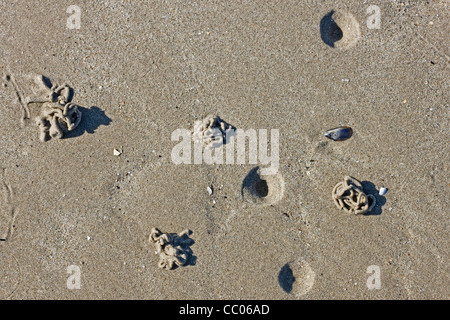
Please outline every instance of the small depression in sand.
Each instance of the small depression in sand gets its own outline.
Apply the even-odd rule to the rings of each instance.
[[[333,48],[343,49],[351,47],[357,42],[360,37],[360,29],[359,24],[352,14],[346,11],[332,10],[321,19],[320,26],[321,39],[329,46]]]
[[[242,188],[241,192],[244,200],[258,205],[271,205],[277,203],[282,199],[284,191],[284,181],[280,173],[278,173],[271,175],[261,175],[261,167],[254,167],[248,174],[243,181]]]
[[[315,274],[308,263],[302,259],[296,259],[296,260],[286,263],[281,269],[278,275],[278,280],[279,284],[284,291],[289,294],[295,295],[297,297],[301,296],[309,292],[312,288],[314,284],[315,278]]]

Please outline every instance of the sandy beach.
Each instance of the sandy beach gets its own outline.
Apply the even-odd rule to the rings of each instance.
[[[425,1],[160,1],[0,1],[0,299],[273,299],[277,300],[320,299],[449,299],[449,165],[450,161],[449,56],[449,13],[447,0]],[[234,156],[217,163],[195,162],[195,124],[206,119],[220,136],[218,148],[205,146],[205,152],[235,145]],[[367,213],[355,214],[339,210],[333,202],[333,188],[348,176],[361,181],[360,193],[376,201]],[[220,140],[235,129],[256,134],[254,142],[250,138],[242,155],[235,140]],[[351,138],[337,142],[324,136],[325,131],[342,126],[353,128]],[[186,162],[177,163],[177,148],[183,149]],[[262,157],[265,140],[270,162]],[[263,172],[269,165],[275,169],[269,174]]]

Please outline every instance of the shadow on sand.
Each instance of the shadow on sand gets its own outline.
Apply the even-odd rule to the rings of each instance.
[[[88,108],[82,107],[78,107],[82,115],[80,123],[76,129],[72,131],[67,133],[65,136],[66,139],[77,137],[82,135],[86,132],[90,134],[96,133],[94,131],[102,125],[107,126],[113,121],[104,113],[106,112],[95,106]]]

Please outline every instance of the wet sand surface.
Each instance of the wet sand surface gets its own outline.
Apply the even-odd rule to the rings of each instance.
[[[154,1],[138,3],[127,1],[80,1],[76,4],[81,10],[80,29],[68,29],[66,22],[71,14],[65,11],[72,3],[0,1],[0,65],[2,73],[0,92],[0,204],[0,233],[7,241],[0,241],[0,299],[449,299],[448,241],[449,173],[449,18],[447,1],[373,1],[380,9],[381,24],[379,29],[368,28],[368,5],[360,1],[266,1],[262,3],[247,1],[188,3],[184,1]],[[261,201],[245,199],[244,180],[261,164],[173,164],[171,153],[177,142],[170,139],[175,129],[190,129],[207,114],[216,115],[239,130],[279,129],[279,166],[277,174],[268,180]],[[29,74],[43,74],[57,84],[67,83],[74,91],[73,102],[81,106],[82,118],[78,127],[63,138],[41,142],[34,118],[39,115],[39,106],[30,105],[30,117],[21,124],[22,108],[11,75],[26,96]],[[153,227],[170,234],[192,229],[192,263],[172,270],[158,268],[159,257],[148,237]],[[347,175],[362,181],[365,192],[375,196],[377,204],[368,215],[352,215],[336,209],[331,196],[333,187]],[[323,137],[325,130],[343,125],[353,127],[353,137],[340,143]],[[337,24],[345,25],[340,43],[338,30],[328,34],[322,28],[333,10]],[[68,289],[69,265],[80,269],[81,289]],[[380,268],[380,289],[368,289],[369,266]],[[377,193],[381,186],[389,189],[383,197]]]

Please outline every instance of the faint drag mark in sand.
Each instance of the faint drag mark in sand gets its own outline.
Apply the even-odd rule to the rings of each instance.
[[[19,263],[16,257],[4,252],[0,252],[0,299],[9,299],[14,293],[20,285],[21,281],[21,272]]]
[[[0,241],[6,241],[12,236],[13,230],[13,226],[15,219],[15,211],[12,202],[14,194],[11,186],[5,182],[5,178],[4,177],[5,173],[5,169],[0,169],[0,190],[1,194],[0,213]]]
[[[320,159],[320,161],[314,161],[306,166],[305,171],[307,177],[313,182],[316,187],[320,187],[320,184],[318,183],[317,168],[321,163],[326,163],[329,168],[334,167],[336,169],[341,167],[343,163],[348,163],[348,166],[356,166],[361,167],[368,171],[373,171],[370,165],[370,158],[359,155],[357,159],[352,152],[347,150],[352,147],[352,141],[354,138],[344,141],[336,142],[329,140],[324,140],[321,133],[318,132],[311,135],[305,139],[304,143],[311,146],[306,155],[305,158],[316,159]],[[356,134],[357,144],[361,147],[368,149],[372,145],[376,144],[373,136],[369,135],[365,135],[357,130],[353,129],[354,137]]]
[[[311,268],[309,264],[301,258],[286,263],[281,269],[278,275],[278,281],[280,286],[286,293],[291,294],[297,297],[304,295],[309,292],[312,288],[314,284],[315,278],[315,272]]]
[[[448,68],[448,62],[450,61],[450,57],[441,49],[440,49],[437,47],[425,37],[419,34],[416,34],[418,38],[419,39],[427,44],[436,52],[443,58],[447,61],[447,64],[444,66]],[[419,44],[420,46],[420,43]]]
[[[231,225],[231,223],[235,216],[237,215],[237,211],[233,209],[232,209],[230,213],[226,219],[224,223],[219,225],[221,227],[222,231],[222,234],[223,236],[225,232],[228,232],[232,230]]]
[[[12,84],[12,86],[16,94],[22,110],[22,115],[20,119],[22,129],[25,125],[25,121],[31,118],[30,111],[26,102],[26,98],[24,97],[23,92],[17,83],[14,76],[10,73],[5,73],[3,70],[3,79],[8,83]]]
[[[360,29],[359,24],[352,14],[346,11],[332,10],[321,19],[320,26],[320,32],[322,40],[329,46],[333,48],[344,49],[352,47],[357,42],[360,37]]]
[[[283,198],[285,183],[281,174],[279,173],[271,175],[261,175],[261,167],[254,167],[243,180],[241,192],[242,196],[245,201],[264,206],[276,204]]]

